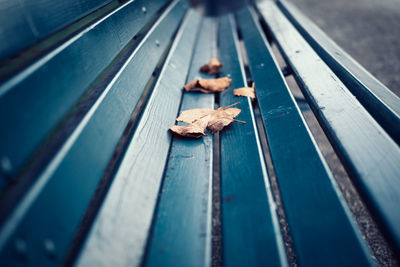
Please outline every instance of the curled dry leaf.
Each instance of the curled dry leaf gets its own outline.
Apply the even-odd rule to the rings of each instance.
[[[230,108],[226,109],[222,108],[218,108],[211,116],[211,118],[209,122],[208,123],[207,127],[211,132],[215,132],[220,131],[226,126],[233,122],[235,117],[240,114],[241,110],[237,108]]]
[[[204,135],[204,131],[207,127],[207,129],[213,132],[221,131],[224,127],[228,125],[234,121],[245,123],[245,122],[233,119],[240,114],[241,110],[237,108],[232,108],[232,106],[239,103],[234,104],[224,108],[219,108],[215,110],[209,109],[195,109],[183,111],[177,119],[177,121],[181,121],[189,123],[188,125],[180,126],[174,126],[170,127],[171,131],[180,135],[188,137],[193,137],[198,138]]]
[[[200,137],[205,135],[204,131],[207,127],[208,123],[208,116],[204,116],[204,117],[197,120],[192,123],[185,125],[174,125],[170,127],[171,131],[177,134],[185,137],[200,138]]]
[[[215,111],[211,109],[199,108],[198,109],[194,109],[182,111],[179,116],[176,120],[188,123],[192,123],[197,120],[197,119],[202,118],[213,113]]]
[[[226,77],[221,77],[223,78],[211,79],[198,79],[189,83],[184,86],[185,91],[189,91],[195,88],[204,93],[211,93],[220,92],[224,90],[228,87],[230,86],[231,80],[230,78]]]
[[[216,58],[212,58],[208,64],[204,65],[200,68],[200,72],[211,74],[215,74],[219,72],[220,68],[222,68],[223,64]]]
[[[253,81],[252,87],[245,87],[239,88],[234,90],[234,95],[237,96],[242,96],[249,97],[253,99],[255,98],[255,91],[254,89],[255,85]]]

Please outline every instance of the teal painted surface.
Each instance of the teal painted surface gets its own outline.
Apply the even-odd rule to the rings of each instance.
[[[174,136],[165,173],[157,209],[155,215],[153,230],[149,245],[148,253],[145,266],[210,266],[211,258],[211,197],[213,170],[213,136],[211,134],[198,139],[187,139]],[[216,55],[217,24],[213,18],[204,18],[198,38],[187,81],[187,83],[197,78],[211,78],[207,75],[199,73],[199,67],[208,62],[211,57]],[[214,108],[214,94],[184,93],[180,111],[195,108]]]
[[[140,30],[153,16],[160,7],[164,4],[165,0],[150,1],[147,5],[147,13],[142,13],[142,7],[145,1],[137,0],[115,11],[76,35],[12,78],[0,85],[0,128],[6,128],[8,131],[0,131],[0,158],[6,158],[10,164],[6,174],[0,171],[0,179],[11,178],[15,176],[23,165],[77,101],[87,90],[91,84],[97,77],[111,62],[121,50]],[[1,191],[4,187],[5,183],[0,187]]]
[[[155,208],[172,138],[168,128],[175,123],[175,119],[178,112],[183,91],[182,86],[185,82],[197,38],[197,34],[201,19],[201,15],[191,9],[187,14],[178,32],[154,89],[124,156],[116,175],[82,249],[76,265],[84,267],[89,266],[138,266],[142,260],[153,218]]]
[[[334,73],[318,55],[273,2],[265,1],[258,5],[259,9],[284,53],[299,82],[300,87],[307,98],[317,118],[343,163],[353,181],[378,222],[382,225],[388,239],[392,241],[396,250],[400,253],[400,214],[399,210],[400,196],[400,148],[364,108]]]
[[[336,44],[311,21],[306,17],[292,4],[286,1],[279,1],[279,5],[293,24],[319,55],[335,73],[371,114],[399,145],[400,143],[400,98],[393,93],[361,66],[349,55]]]
[[[257,96],[275,170],[285,211],[292,236],[297,260],[300,266],[367,266],[372,265],[369,252],[354,225],[332,176],[314,142],[295,102],[275,62],[270,53],[270,49],[259,25],[255,22],[254,13],[249,9],[244,9],[238,13],[238,24],[241,30],[248,56],[251,73],[256,85]]]
[[[179,1],[173,3],[149,32],[140,45],[129,58],[88,112],[63,146],[46,168],[35,183],[3,225],[0,234],[0,261],[8,266],[51,266],[60,264],[81,221],[105,169],[141,95],[159,60],[181,20],[185,12],[187,5]],[[50,253],[44,249],[49,239],[55,249]],[[26,251],[18,252],[21,242],[26,246]],[[160,45],[155,45],[157,39]]]
[[[112,0],[72,0],[66,1],[58,0],[54,1],[46,0],[36,1],[23,0],[19,1],[2,1],[0,4],[0,24],[2,28],[0,35],[0,61],[12,56],[54,32],[86,15],[111,1]]]
[[[222,232],[223,256],[222,261],[224,266],[287,266],[287,261],[274,202],[271,191],[261,146],[256,128],[252,104],[252,100],[246,97],[237,97],[233,95],[233,89],[247,86],[240,53],[235,24],[232,15],[221,17],[219,31],[219,52],[218,56],[223,65],[221,76],[230,76],[232,80],[231,86],[220,94],[220,106],[226,106],[241,101],[236,107],[242,110],[237,119],[247,122],[244,124],[234,122],[220,133],[221,163],[221,178]]]

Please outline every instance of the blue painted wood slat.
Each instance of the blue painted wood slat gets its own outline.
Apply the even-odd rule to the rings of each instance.
[[[355,225],[333,178],[320,152],[315,143],[295,101],[272,55],[271,51],[253,10],[248,8],[237,13],[238,23],[241,30],[248,57],[252,77],[256,85],[257,97],[264,126],[285,212],[292,236],[298,264],[304,266],[365,266],[372,265],[369,253]]]
[[[306,17],[292,4],[286,1],[278,1],[279,5],[298,30],[320,56],[342,81],[346,86],[357,98],[371,114],[399,145],[400,143],[400,98],[392,92],[374,77],[358,63],[348,54],[335,43],[320,29]]]
[[[393,242],[396,250],[400,253],[400,214],[398,207],[400,200],[400,148],[368,113],[309,45],[274,3],[269,1],[265,1],[258,4],[259,9],[275,37],[288,62],[294,71],[304,93],[308,98],[313,110],[342,160],[351,177],[360,190],[371,210],[376,216],[378,221],[383,225],[388,238]]]
[[[236,107],[242,110],[237,119],[246,121],[246,124],[234,123],[220,132],[220,158],[222,231],[223,256],[222,261],[224,266],[265,266],[268,262],[268,266],[284,266],[288,265],[278,219],[276,212],[276,207],[271,190],[256,124],[251,99],[246,97],[236,97],[232,94],[234,88],[247,86],[236,30],[237,28],[232,15],[227,15],[220,18],[219,37],[219,59],[224,65],[222,69],[221,76],[229,75],[232,79],[231,86],[220,94],[220,106],[227,106],[236,102],[241,101]]]
[[[54,1],[45,0],[37,1],[22,0],[20,1],[0,1],[0,24],[2,29],[0,31],[0,40],[4,40],[0,44],[0,61],[12,56],[65,26],[81,18],[112,0],[76,0],[62,1],[58,0]]]
[[[123,48],[153,16],[165,2],[165,0],[148,1],[138,0],[126,4],[85,29],[7,81],[0,85],[0,128],[7,128],[7,131],[0,131],[0,158],[6,160],[9,166],[7,173],[0,172],[0,179],[15,176],[29,157],[38,147],[76,102],[88,89],[91,84],[103,70],[107,67]],[[141,12],[145,1],[147,8],[146,13]],[[1,184],[0,191],[4,188],[5,183]]]
[[[101,178],[120,138],[155,68],[168,45],[185,12],[187,6],[186,2],[174,1],[150,30],[137,48],[131,55],[76,128],[49,164],[6,221],[0,232],[0,261],[5,262],[10,266],[28,265],[33,266],[48,266],[61,263],[63,258]],[[22,243],[28,248],[21,257],[16,251],[15,245]],[[49,256],[44,247],[48,239],[53,244],[55,251]]]
[[[182,94],[182,85],[186,80],[186,75],[189,69],[191,58],[197,35],[197,29],[200,24],[201,16],[192,10],[187,15],[176,37],[170,53],[165,63],[151,97],[143,114],[107,195],[97,216],[76,264],[78,266],[138,266],[141,262],[152,221],[161,182],[172,138],[168,130],[169,126],[173,125],[179,108]]]
[[[211,260],[211,229],[213,161],[213,136],[211,134],[195,140],[173,136],[173,140],[157,209],[146,261],[146,266],[210,266]],[[209,75],[199,73],[199,67],[208,62],[211,57],[216,56],[217,25],[214,18],[204,18],[198,38],[187,82],[200,78],[210,78]],[[194,108],[214,108],[214,94],[189,93],[185,92],[182,100],[181,111]]]

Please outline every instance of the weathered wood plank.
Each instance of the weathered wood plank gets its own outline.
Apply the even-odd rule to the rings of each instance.
[[[276,63],[253,10],[249,9],[244,9],[237,14],[238,22],[242,34],[248,57],[252,77],[256,85],[258,102],[281,195],[285,212],[292,236],[298,264],[302,266],[346,266],[359,265],[366,266],[371,265],[371,259],[368,251],[345,206],[344,201],[328,168],[308,129],[297,105]]]
[[[138,0],[124,5],[88,27],[7,81],[0,85],[0,128],[7,128],[7,131],[0,131],[0,158],[8,161],[9,167],[6,174],[0,171],[0,180],[4,177],[14,177],[29,157],[40,145],[43,141],[77,101],[87,90],[100,73],[107,67],[123,48],[142,28],[153,16],[165,2],[165,0],[148,1],[146,14],[142,12],[143,0]],[[19,31],[18,35],[23,35]]]
[[[313,48],[342,81],[346,86],[357,98],[371,114],[399,145],[400,143],[400,98],[398,97],[374,77],[334,42],[319,28],[298,10],[294,5],[287,1],[278,1],[279,5],[283,10],[287,16]]]
[[[400,252],[400,212],[398,212],[398,203],[400,203],[400,149],[397,145],[367,112],[355,98],[296,30],[275,4],[269,1],[265,1],[258,4],[259,9],[276,39],[288,62],[294,71],[303,91],[308,98],[313,110],[342,160],[351,177],[359,188],[362,194],[379,221],[385,228],[388,238],[393,241],[398,252]]]
[[[213,161],[213,136],[211,134],[195,140],[177,137],[173,137],[172,145],[161,191],[158,205],[155,215],[154,224],[145,265],[150,266],[210,266],[211,260],[211,229]],[[199,78],[210,78],[210,76],[198,73],[200,66],[208,62],[211,57],[216,55],[216,46],[217,28],[216,21],[212,18],[204,18],[201,27],[187,81]],[[214,94],[184,93],[180,110],[185,110],[193,108],[214,108]]]
[[[241,101],[236,107],[242,110],[237,119],[246,121],[246,124],[234,123],[220,133],[221,162],[220,173],[221,178],[222,232],[223,256],[222,261],[224,266],[265,266],[268,262],[268,266],[287,266],[287,260],[276,211],[276,207],[271,190],[264,158],[257,130],[251,98],[237,97],[233,95],[233,88],[247,86],[236,30],[236,25],[232,15],[227,15],[220,18],[219,37],[219,58],[224,65],[220,76],[230,76],[232,80],[231,86],[220,94],[220,106],[227,106],[236,102]]]
[[[78,260],[77,266],[137,266],[141,262],[149,232],[157,200],[158,193],[167,159],[171,141],[171,136],[168,130],[169,126],[173,125],[179,108],[182,94],[182,85],[186,80],[186,74],[189,68],[191,57],[195,43],[197,30],[202,16],[191,10],[187,15],[178,33],[153,92],[136,130],[106,198],[99,212]]]
[[[34,1],[23,0],[19,1],[2,1],[0,4],[0,24],[2,28],[0,32],[0,40],[4,40],[0,44],[0,61],[17,53],[54,32],[71,23],[81,18],[100,7],[112,1],[110,0],[89,0],[51,1],[47,0],[39,1]]]
[[[21,265],[42,266],[59,265],[63,258],[85,213],[89,203],[122,135],[143,92],[145,87],[161,57],[168,45],[185,12],[187,6],[185,2],[175,1],[165,12],[151,29],[138,47],[131,55],[79,124],[71,135],[9,217],[0,231],[0,261],[8,266],[17,266]],[[20,255],[15,253],[16,245],[22,243],[29,248]],[[54,251],[46,251],[43,246],[44,242],[50,243]],[[158,45],[154,44],[158,39]]]

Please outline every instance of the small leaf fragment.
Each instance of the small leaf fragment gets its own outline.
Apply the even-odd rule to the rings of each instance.
[[[255,84],[253,81],[252,87],[245,87],[239,88],[234,90],[234,95],[236,96],[240,96],[249,97],[253,99],[255,98],[255,93],[254,86],[255,88]]]
[[[200,72],[211,74],[216,74],[220,72],[218,71],[222,68],[223,64],[216,58],[211,58],[210,62],[208,64],[204,65],[200,68]]]
[[[184,86],[185,91],[189,91],[195,88],[204,93],[212,93],[224,91],[226,88],[230,86],[231,80],[230,78],[226,77],[221,77],[223,78],[211,79],[198,79],[189,83]]]

